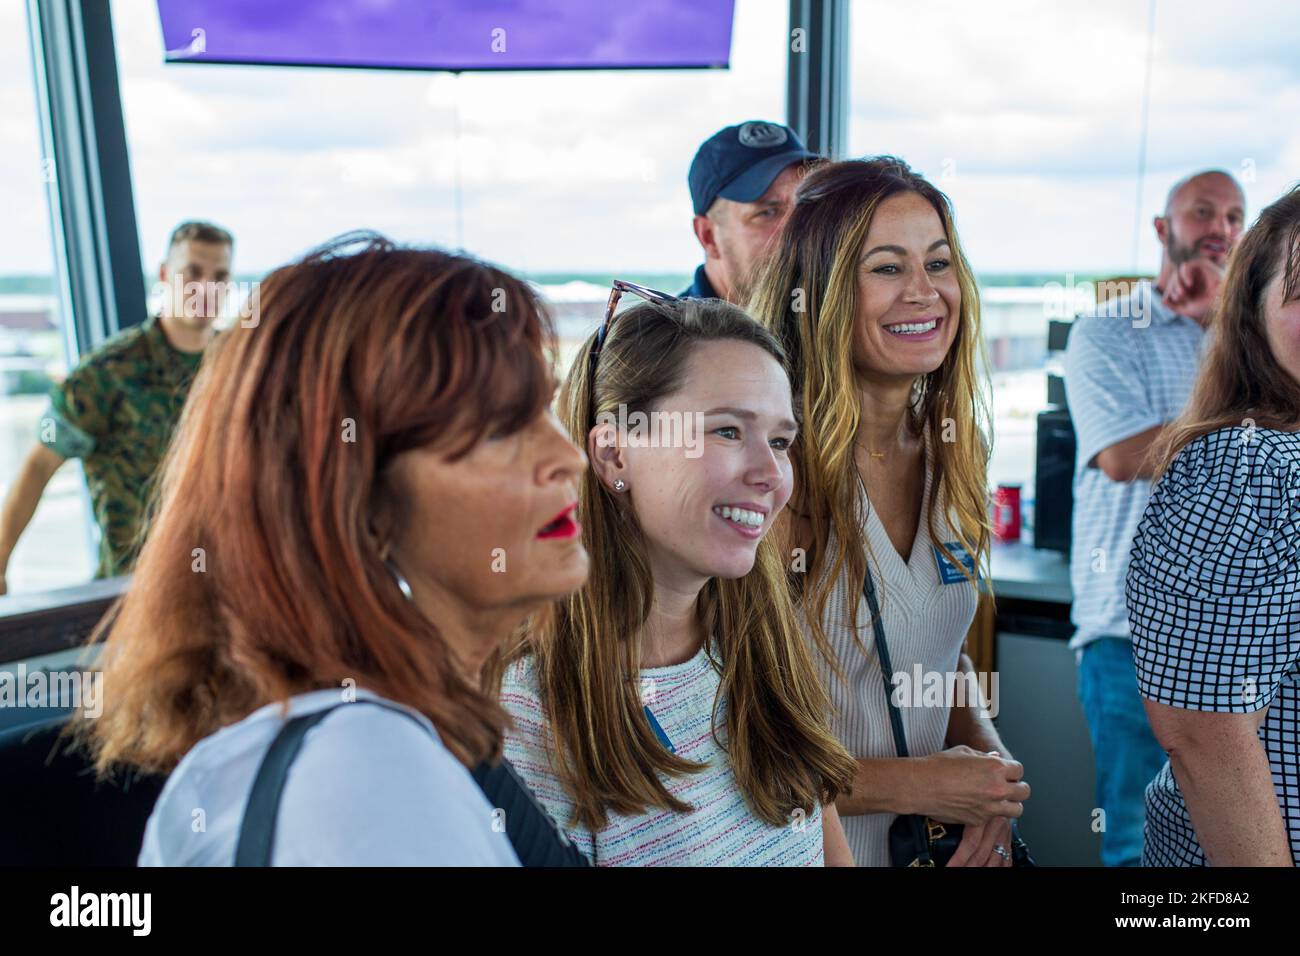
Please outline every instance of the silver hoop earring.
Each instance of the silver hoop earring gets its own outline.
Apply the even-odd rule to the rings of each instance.
[[[626,490],[627,486],[625,481],[622,478],[614,480],[613,487],[616,492],[621,492]]]
[[[391,560],[385,557],[384,562],[393,577],[397,585],[407,600],[413,600],[412,591],[409,583]]]

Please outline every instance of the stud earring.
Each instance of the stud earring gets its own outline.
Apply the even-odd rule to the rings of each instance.
[[[616,492],[621,492],[626,490],[627,486],[626,482],[622,478],[614,480],[613,487]]]
[[[384,562],[400,590],[407,600],[413,600],[411,587],[408,582],[391,560],[385,557]]]

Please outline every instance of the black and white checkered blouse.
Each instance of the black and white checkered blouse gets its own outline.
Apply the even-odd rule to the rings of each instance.
[[[1259,733],[1270,762],[1273,781],[1296,865],[1300,865],[1300,474],[1300,434],[1250,427],[1221,428],[1186,445],[1156,486],[1134,539],[1126,591],[1138,683],[1144,698],[1188,710],[1243,713],[1270,708]],[[1146,790],[1146,825],[1143,864],[1150,866],[1202,866],[1207,864],[1168,761]]]

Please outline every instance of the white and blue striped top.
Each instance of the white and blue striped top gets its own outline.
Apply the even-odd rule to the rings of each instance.
[[[1166,308],[1149,283],[1141,283],[1130,297],[1111,300],[1094,313],[1074,321],[1065,359],[1065,382],[1069,409],[1077,438],[1071,555],[1072,621],[1077,629],[1069,645],[1075,650],[1100,637],[1126,637],[1129,633],[1124,587],[1130,545],[1151,493],[1151,482],[1141,479],[1128,482],[1113,481],[1093,463],[1102,450],[1177,417],[1186,403],[1197,373],[1204,332],[1199,324]]]
[[[799,810],[784,827],[771,825],[754,814],[741,793],[726,751],[721,702],[715,725],[713,706],[721,678],[703,648],[689,662],[640,670],[644,698],[678,756],[708,765],[705,771],[663,780],[670,794],[694,807],[691,813],[656,808],[634,816],[609,813],[606,826],[595,832],[571,824],[572,801],[554,768],[555,739],[540,700],[531,656],[511,664],[503,678],[501,702],[514,719],[515,729],[506,736],[504,754],[572,841],[599,866],[824,866],[822,814],[820,806],[805,818]]]

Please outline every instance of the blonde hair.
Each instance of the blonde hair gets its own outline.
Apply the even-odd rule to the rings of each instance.
[[[818,648],[835,665],[823,623],[832,587],[845,569],[852,581],[863,581],[869,559],[854,451],[862,411],[853,360],[858,294],[858,261],[875,213],[885,199],[906,192],[918,193],[934,207],[943,226],[962,297],[956,336],[940,367],[918,379],[910,426],[917,436],[926,430],[943,440],[933,442],[933,475],[927,509],[930,538],[953,557],[936,528],[936,503],[942,493],[952,515],[959,542],[976,560],[976,574],[986,566],[990,536],[987,506],[988,404],[978,380],[984,364],[977,284],[959,243],[947,197],[896,157],[881,157],[824,164],[808,174],[796,191],[795,205],[772,257],[757,283],[749,310],[777,335],[786,351],[803,429],[797,452],[798,481],[791,509],[811,523],[812,545],[804,573],[790,575]],[[850,588],[850,621],[856,621],[860,589]],[[977,578],[959,561],[953,560],[975,587]]]

